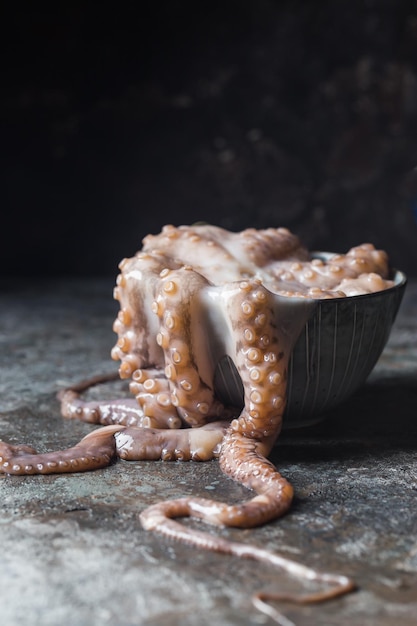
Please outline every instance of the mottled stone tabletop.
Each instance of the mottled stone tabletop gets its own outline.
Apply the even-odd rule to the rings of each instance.
[[[247,496],[245,490],[221,474],[216,461],[207,463],[119,462],[103,470],[69,476],[0,477],[1,525],[0,609],[2,626],[61,626],[205,625],[272,624],[271,619],[258,613],[251,603],[251,594],[257,589],[286,590],[295,585],[286,575],[255,564],[220,555],[201,552],[142,531],[137,514],[154,501],[190,494],[213,495],[220,499],[239,500]],[[257,530],[218,530],[224,536],[264,547],[316,567],[353,576],[359,590],[343,598],[317,606],[280,606],[289,621],[296,625],[411,626],[417,621],[417,283],[410,283],[388,345],[366,384],[349,400],[319,424],[302,430],[284,432],[271,458],[293,484],[296,495],[291,512],[282,519]],[[112,279],[21,282],[2,281],[0,297],[0,438],[13,442],[32,443],[40,450],[70,446],[93,427],[61,419],[55,393],[67,384],[96,373],[116,369],[108,354],[116,338],[111,329],[117,309],[112,297]]]

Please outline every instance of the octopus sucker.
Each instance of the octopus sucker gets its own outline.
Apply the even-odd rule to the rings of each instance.
[[[58,396],[63,417],[102,425],[69,449],[38,454],[33,448],[0,442],[0,472],[19,475],[89,471],[107,466],[117,458],[128,460],[206,461],[217,457],[223,473],[253,491],[247,502],[232,504],[191,497],[155,504],[139,514],[143,527],[201,548],[264,561],[286,570],[290,574],[326,585],[322,591],[305,596],[271,596],[262,592],[254,595],[254,605],[281,624],[284,618],[268,604],[272,600],[291,600],[297,602],[319,602],[354,590],[354,582],[344,576],[321,573],[262,549],[230,541],[184,526],[174,518],[195,517],[213,525],[252,528],[281,517],[290,509],[294,489],[267,458],[281,430],[286,403],[289,360],[296,340],[320,299],[342,298],[391,288],[387,254],[366,243],[344,253],[316,259],[287,228],[247,229],[237,234],[209,224],[190,226],[165,226],[160,234],[144,237],[142,249],[135,256],[121,260],[114,295],[121,307],[113,326],[118,337],[110,356],[120,362],[118,377],[129,380],[131,398],[89,402],[81,396],[91,386],[114,379],[114,375],[99,376],[63,389]],[[215,377],[218,365],[225,358],[232,362],[244,389],[240,406],[230,406],[217,391]]]

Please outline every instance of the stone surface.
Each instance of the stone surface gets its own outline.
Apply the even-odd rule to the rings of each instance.
[[[56,626],[131,626],[135,625],[182,626],[272,624],[252,607],[250,597],[255,589],[293,589],[296,584],[286,576],[253,563],[199,551],[142,531],[137,513],[154,501],[189,494],[209,495],[221,499],[238,500],[247,496],[244,489],[222,476],[217,463],[117,463],[108,468],[86,474],[28,477],[0,476],[1,530],[0,606],[3,626]],[[296,497],[291,512],[282,519],[257,530],[216,530],[227,537],[260,545],[314,566],[353,576],[360,587],[356,593],[323,605],[306,607],[282,606],[283,613],[297,626],[312,624],[358,626],[411,626],[417,622],[417,478],[416,459],[417,437],[417,283],[410,283],[388,345],[367,383],[349,400],[316,426],[283,434],[271,458],[295,487]],[[0,437],[11,442],[33,443],[40,450],[69,446],[92,428],[60,418],[55,394],[60,387],[92,374],[115,369],[109,355],[115,336],[110,329],[117,309],[111,297],[112,281],[87,279],[22,283],[2,281],[0,297]],[[110,393],[108,388],[97,390],[101,395]]]

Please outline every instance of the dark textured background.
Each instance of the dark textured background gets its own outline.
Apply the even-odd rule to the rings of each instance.
[[[344,250],[354,244],[369,240],[388,251],[394,264],[412,275],[417,275],[417,2],[409,0],[228,1],[224,2],[149,2],[135,9],[76,2],[47,10],[34,5],[30,9],[16,8],[2,21],[8,34],[2,75],[1,120],[1,212],[0,259],[3,275],[111,274],[122,257],[133,255],[147,232],[158,232],[165,222],[177,224],[206,220],[233,229],[284,225],[295,231],[313,248]]]

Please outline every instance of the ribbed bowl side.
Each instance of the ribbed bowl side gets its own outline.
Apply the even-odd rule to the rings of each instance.
[[[393,288],[386,291],[343,299],[321,300],[300,336],[293,351],[289,365],[289,378],[287,392],[286,425],[291,427],[311,421],[322,413],[339,404],[352,394],[367,378],[380,356],[388,340],[404,292],[405,280]]]

